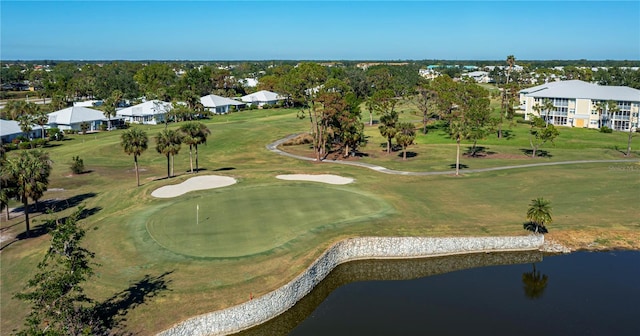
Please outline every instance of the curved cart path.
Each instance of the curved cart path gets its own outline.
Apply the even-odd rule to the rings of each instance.
[[[551,162],[527,164],[475,169],[466,169],[460,171],[463,173],[474,173],[523,168],[572,164],[595,163],[613,163],[636,162],[640,162],[640,159],[621,159],[619,160],[585,160],[567,161]],[[326,162],[363,167],[376,171],[388,174],[417,176],[436,175],[451,175],[454,171],[440,171],[414,172],[395,170],[390,169],[380,166],[367,163],[347,161],[327,160],[321,162]],[[302,160],[311,161],[316,161],[316,159],[292,154],[283,151],[277,148],[281,144],[299,135],[300,134],[293,134],[269,144],[265,147],[269,150],[280,155],[286,156]]]

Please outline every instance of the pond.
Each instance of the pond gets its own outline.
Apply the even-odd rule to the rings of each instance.
[[[489,253],[406,260],[373,260],[350,262],[339,266],[308,295],[289,311],[262,325],[243,332],[237,335],[511,335],[640,335],[640,252],[628,251],[609,252],[579,252],[565,255],[545,256],[539,252]]]

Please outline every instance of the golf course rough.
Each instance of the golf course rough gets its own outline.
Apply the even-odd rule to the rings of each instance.
[[[178,255],[201,258],[229,258],[250,256],[270,251],[305,235],[317,233],[321,230],[335,230],[342,226],[354,223],[374,220],[393,213],[393,208],[385,201],[372,195],[348,187],[306,182],[280,181],[274,184],[258,185],[238,185],[231,188],[216,189],[189,193],[180,197],[162,200],[156,210],[146,216],[146,229],[153,240],[162,247]]]
[[[366,237],[346,239],[337,243],[329,248],[309,267],[301,274],[285,285],[265,295],[239,305],[191,318],[159,334],[163,336],[172,336],[225,335],[238,332],[266,322],[289,309],[306,295],[338,265],[348,261],[365,259],[410,258],[468,253],[538,250],[544,244],[544,235],[532,235],[527,236],[509,237],[468,237],[446,238],[404,237]]]

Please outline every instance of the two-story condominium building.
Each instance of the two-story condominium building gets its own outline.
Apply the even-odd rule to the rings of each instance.
[[[602,86],[577,80],[552,82],[521,90],[520,95],[520,109],[525,115],[525,120],[529,120],[531,115],[540,116],[553,125],[592,128],[598,128],[606,126],[615,130],[623,131],[636,130],[638,126],[640,105],[640,90],[619,86]],[[547,100],[552,104],[554,108],[543,108]],[[614,109],[607,107],[607,105],[615,105]]]

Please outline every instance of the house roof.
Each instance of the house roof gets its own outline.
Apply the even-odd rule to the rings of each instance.
[[[264,90],[262,90],[257,92],[241,97],[241,100],[245,102],[262,102],[280,100],[284,99],[285,98],[276,93],[270,91]]]
[[[200,98],[202,105],[206,108],[213,108],[223,106],[232,105],[236,106],[239,105],[243,105],[246,103],[241,102],[228,98],[216,95],[210,94],[211,95],[204,96]]]
[[[23,133],[18,122],[14,120],[6,120],[0,119],[0,136],[6,136],[15,134],[19,134]],[[32,125],[32,130],[38,130],[42,128],[38,125]]]
[[[117,116],[144,116],[149,115],[164,114],[168,112],[172,109],[171,103],[166,102],[158,100],[152,100],[143,103],[125,108],[116,112]]]
[[[104,115],[102,111],[95,110],[90,108],[74,106],[75,107],[70,107],[54,112],[48,114],[49,118],[48,122],[49,124],[56,123],[54,124],[69,125],[78,123],[87,122],[101,120],[107,120]]]
[[[604,100],[627,101],[640,101],[640,90],[622,86],[604,86],[593,84],[578,80],[570,80],[568,81],[560,81],[552,82],[521,90],[520,92],[530,97],[549,98],[560,98],[583,99]]]

